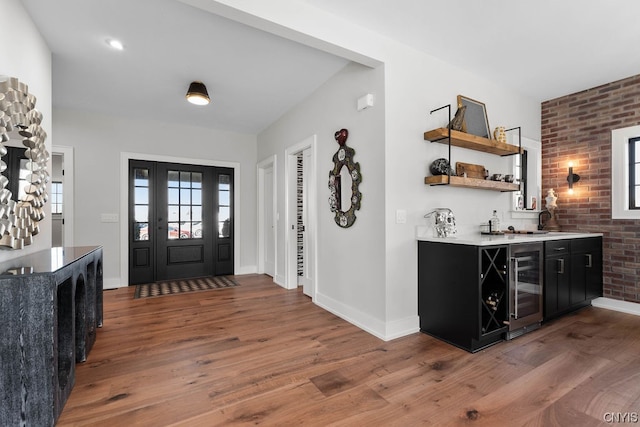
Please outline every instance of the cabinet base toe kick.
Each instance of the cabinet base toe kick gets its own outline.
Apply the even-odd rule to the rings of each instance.
[[[539,322],[526,326],[522,327],[518,329],[513,330],[509,330],[505,335],[505,339],[507,340],[511,340],[515,338],[519,337],[527,333],[538,329],[542,326],[541,322]]]

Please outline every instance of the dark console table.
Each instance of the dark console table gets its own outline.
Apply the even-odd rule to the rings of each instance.
[[[97,328],[102,326],[103,311],[102,306],[103,274],[102,246],[87,247],[66,247],[52,248],[0,263],[0,394],[0,419],[3,425],[51,426],[55,424],[65,404],[75,382],[75,362],[84,362],[95,341]]]

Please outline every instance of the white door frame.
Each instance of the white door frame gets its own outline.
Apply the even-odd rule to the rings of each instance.
[[[278,222],[277,213],[277,156],[273,155],[257,164],[258,212],[257,216],[258,218],[258,259],[257,270],[258,274],[264,274],[265,270],[265,261],[266,255],[269,250],[273,252],[274,260],[274,273],[273,280],[277,283],[278,272],[277,251]],[[272,211],[273,224],[265,224],[266,214],[264,210],[265,204],[264,195],[265,181],[265,171],[270,168],[273,170],[272,179],[273,198],[272,203],[273,213]],[[273,226],[274,240],[272,248],[266,248],[265,234],[270,226]]]
[[[310,259],[306,259],[312,272],[313,288],[311,292],[311,297],[315,302],[317,291],[317,219],[316,196],[316,146],[317,136],[313,135],[285,150],[285,228],[284,232],[285,246],[285,289],[296,289],[298,285],[297,274],[297,222],[296,218],[297,198],[297,154],[310,147],[311,153],[308,189],[308,222],[305,226],[311,242],[311,254]]]
[[[52,154],[58,154],[63,156],[63,219],[64,223],[63,228],[63,245],[66,247],[74,246],[74,158],[74,149],[70,146],[64,146],[54,145],[52,148]]]

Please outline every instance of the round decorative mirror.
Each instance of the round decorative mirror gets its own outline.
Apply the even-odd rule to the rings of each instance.
[[[39,223],[44,217],[43,207],[48,198],[46,188],[49,178],[47,167],[50,156],[44,144],[47,135],[40,125],[42,121],[42,114],[35,109],[36,97],[28,92],[28,86],[14,77],[0,76],[0,170],[1,174],[0,179],[0,249],[20,249],[32,243],[34,237],[39,231]]]
[[[334,166],[333,170],[329,172],[329,181],[328,185],[330,190],[329,204],[332,212],[335,214],[334,219],[337,225],[343,228],[348,228],[356,221],[355,211],[360,209],[362,195],[359,190],[359,185],[362,180],[359,163],[352,161],[356,151],[345,144],[348,137],[348,129],[341,129],[335,133],[335,138],[340,147],[333,157]]]

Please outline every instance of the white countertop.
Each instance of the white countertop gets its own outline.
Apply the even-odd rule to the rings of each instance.
[[[418,241],[424,241],[444,243],[480,246],[534,242],[556,240],[594,237],[603,236],[603,233],[573,232],[552,232],[541,234],[514,234],[494,235],[483,235],[479,232],[472,234],[463,234],[446,237],[433,237],[433,233],[432,229],[419,228],[416,233],[416,237]]]

